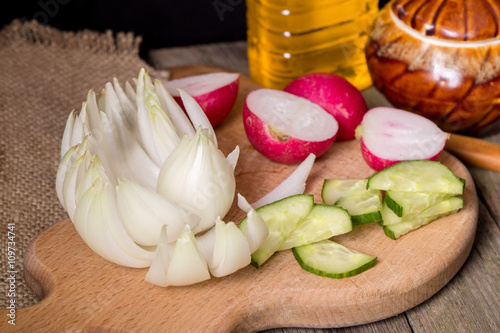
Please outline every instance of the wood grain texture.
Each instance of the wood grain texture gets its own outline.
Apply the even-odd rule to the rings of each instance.
[[[144,282],[145,269],[131,269],[112,264],[94,254],[81,240],[69,220],[63,221],[44,231],[30,246],[25,257],[25,271],[27,283],[44,299],[32,307],[18,310],[19,321],[15,328],[7,326],[5,321],[0,323],[0,331],[58,332],[63,331],[84,332],[88,331],[111,332],[223,332],[234,331],[249,332],[276,327],[341,327],[363,324],[394,316],[418,305],[436,293],[453,278],[468,257],[475,236],[478,213],[478,205],[474,182],[466,167],[453,156],[445,152],[439,159],[467,181],[464,196],[465,207],[459,213],[440,219],[395,241],[385,236],[381,228],[375,224],[358,227],[352,232],[334,239],[342,244],[378,257],[378,262],[375,267],[357,276],[340,280],[319,277],[301,270],[290,250],[276,254],[260,269],[249,266],[228,277],[216,278],[189,287],[161,288]],[[244,134],[240,111],[246,94],[257,86],[242,76],[239,99],[231,115],[217,130],[221,150],[226,154],[239,144],[242,153],[236,169],[237,190],[251,201],[259,199],[296,168],[272,162],[263,157],[250,146]],[[314,194],[318,203],[322,183],[325,178],[364,178],[372,173],[363,161],[356,141],[334,144],[327,154],[318,159],[308,181],[306,192]],[[208,67],[188,67],[172,71],[175,76],[185,76],[215,70]],[[225,220],[240,221],[243,215],[234,205]]]

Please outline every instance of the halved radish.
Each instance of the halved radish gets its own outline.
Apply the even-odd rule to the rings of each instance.
[[[345,141],[355,139],[355,128],[361,123],[363,116],[368,109],[365,99],[359,90],[344,78],[338,75],[331,73],[312,73],[301,76],[295,79],[284,88],[284,91],[303,97],[319,105],[335,117],[339,125],[336,141]]]
[[[218,125],[228,116],[235,104],[237,97],[239,85],[239,73],[234,73],[218,72],[214,73],[203,74],[182,78],[164,82],[164,86],[182,108],[184,108],[182,100],[178,91],[179,87],[195,99],[204,111],[213,127]]]
[[[245,131],[250,142],[256,150],[272,160],[283,163],[299,163],[312,153],[318,157],[327,151],[334,141],[338,130],[338,124],[335,118],[318,105],[304,98],[279,90],[263,88],[252,91],[248,94],[242,112]]]
[[[424,117],[411,112],[389,107],[376,107],[368,111],[364,116],[362,122],[356,130],[356,137],[361,140],[361,150],[363,158],[370,167],[376,171],[379,171],[391,165],[404,160],[435,160],[444,148],[449,135],[441,130],[435,123]]]

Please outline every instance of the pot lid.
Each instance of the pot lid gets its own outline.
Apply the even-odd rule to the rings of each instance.
[[[474,41],[500,37],[500,1],[495,0],[396,0],[392,4],[392,10],[401,21],[415,30],[425,35],[444,39],[460,41]]]

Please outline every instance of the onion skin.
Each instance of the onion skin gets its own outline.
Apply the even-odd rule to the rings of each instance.
[[[500,118],[500,43],[497,29],[495,34],[488,23],[491,17],[496,17],[500,14],[498,6],[486,6],[481,2],[477,2],[476,11],[470,8],[466,15],[462,14],[462,7],[454,8],[457,2],[448,2],[441,8],[440,3],[424,0],[410,2],[406,0],[395,0],[386,5],[380,12],[371,31],[365,50],[368,68],[375,87],[396,107],[417,113],[433,121],[444,131],[451,132],[475,134]],[[435,21],[429,19],[436,15],[436,5],[440,8],[440,14]],[[418,35],[410,35],[407,30],[413,29]],[[468,43],[479,43],[473,47],[468,47]],[[464,30],[464,20],[466,20],[468,29]],[[485,27],[475,29],[475,25]],[[442,45],[443,41],[450,44]]]
[[[248,138],[253,147],[263,155],[274,161],[287,164],[295,164],[303,161],[312,153],[318,157],[325,153],[335,141],[336,135],[326,140],[317,142],[306,141],[288,136],[279,136],[271,131],[269,126],[260,119],[250,110],[245,102],[242,112],[244,127]]]

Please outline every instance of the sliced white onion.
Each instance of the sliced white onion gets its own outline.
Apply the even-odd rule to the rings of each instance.
[[[215,246],[215,226],[214,226],[207,231],[200,235],[197,235],[196,238],[197,245],[200,252],[208,263],[213,253],[213,250]]]
[[[195,129],[193,125],[182,108],[180,107],[172,96],[165,88],[162,82],[157,79],[154,84],[156,92],[159,98],[160,102],[163,107],[168,113],[168,115],[177,130],[178,135],[181,136],[185,133],[189,135],[189,137],[193,137],[195,133]]]
[[[125,85],[125,92],[132,103],[136,104],[136,92],[135,90],[130,83],[130,82],[127,81]]]
[[[69,148],[63,156],[60,161],[57,170],[55,183],[56,185],[56,192],[58,199],[62,206],[66,209],[66,206],[64,202],[63,187],[64,181],[66,177],[67,172],[72,164],[73,164],[74,158],[79,147],[79,144]]]
[[[194,128],[196,129],[200,126],[208,131],[208,137],[212,140],[216,147],[218,147],[217,136],[216,138],[215,132],[208,118],[205,113],[196,100],[182,89],[178,89],[181,98],[185,109],[192,123]]]
[[[310,154],[304,161],[300,163],[297,167],[286,179],[270,192],[266,195],[257,201],[251,204],[252,207],[256,209],[262,206],[295,194],[303,194],[305,189],[307,179],[309,175],[316,158],[315,154]]]
[[[137,80],[137,93],[136,97],[139,129],[144,148],[147,153],[157,165],[161,166],[166,158],[178,143],[180,139],[174,126],[163,110],[155,92],[151,82],[144,69],[142,69]]]
[[[247,240],[243,234],[233,222],[226,223],[218,218],[215,227],[215,245],[211,259],[208,261],[210,273],[215,277],[220,277],[228,275],[250,264],[251,260],[251,252]]]
[[[184,230],[184,225],[188,223],[192,229],[199,223],[200,217],[157,193],[126,179],[121,179],[116,189],[117,195],[117,209],[126,229],[133,240],[140,245],[149,246],[155,246],[158,242],[158,236],[163,225],[168,225],[168,242],[172,242],[176,240]]]
[[[167,226],[163,225],[160,232],[160,236],[153,261],[145,277],[145,281],[162,287],[166,287],[168,285],[167,280],[167,271],[170,263],[169,244],[168,239]]]
[[[88,163],[85,171],[82,177],[77,181],[76,188],[75,201],[77,205],[81,198],[86,191],[94,184],[96,180],[100,179],[103,183],[110,182],[107,176],[103,166],[97,155],[93,155]]]
[[[198,249],[194,235],[190,227],[186,224],[184,231],[175,243],[174,251],[171,255],[166,279],[167,285],[176,286],[189,285],[210,279],[210,275],[206,261]]]
[[[247,213],[254,208],[252,206],[248,201],[248,200],[239,193],[237,195],[237,204],[240,209]]]
[[[256,210],[252,209],[247,213],[247,232],[246,236],[250,249],[250,253],[255,252],[264,242],[267,238],[269,234],[269,230],[268,226],[264,220]]]
[[[131,100],[121,86],[118,80],[115,77],[113,80],[113,88],[120,103],[121,108],[124,119],[124,121],[127,125],[128,129],[137,137],[137,113],[135,103],[136,102]]]
[[[206,137],[200,127],[194,137],[190,139],[187,135],[184,135],[180,143],[169,156],[163,165],[158,178],[157,192],[201,217],[200,224],[193,230],[195,234],[211,228],[215,223],[217,217],[226,215],[230,208],[234,199],[236,183],[235,183],[234,170],[221,151],[217,149],[212,141]]]
[[[226,158],[230,165],[232,166],[233,170],[235,170],[239,157],[240,151],[239,146],[236,146],[234,150],[231,153],[230,152]]]
[[[86,165],[90,159],[87,147],[86,140],[85,138],[81,145],[79,145],[77,150],[76,150],[73,162],[67,171],[63,182],[62,189],[62,198],[64,201],[64,206],[71,220],[72,219],[77,206],[76,197],[76,191],[77,185],[83,177],[86,169]]]
[[[116,161],[122,161],[121,165],[116,166],[115,174],[119,177],[126,177],[152,190],[156,190],[156,183],[160,165],[155,163],[143,149],[135,137],[127,122],[123,109],[112,85],[109,82],[106,86],[105,105],[107,117],[103,118],[103,127],[106,128],[110,127],[114,137],[109,137],[110,143],[116,144],[116,148],[111,148],[114,154],[119,152],[120,156]]]
[[[79,234],[88,246],[95,252],[104,258],[110,261],[123,266],[140,268],[150,266],[155,252],[146,250],[134,243],[123,226],[117,211],[114,190],[110,183],[103,184],[99,179],[92,185],[82,197],[77,207],[73,221]]]
[[[61,158],[63,158],[65,153],[72,147],[71,142],[72,134],[74,125],[75,117],[74,111],[71,111],[67,119],[66,123],[61,142]]]

